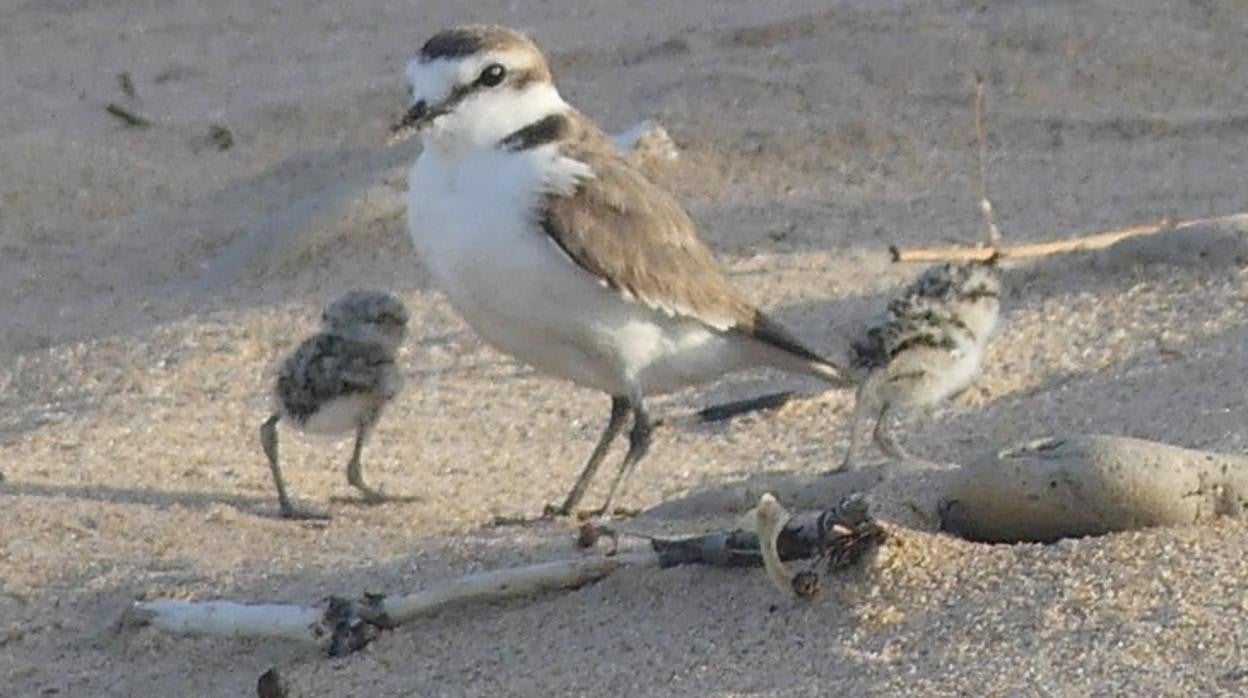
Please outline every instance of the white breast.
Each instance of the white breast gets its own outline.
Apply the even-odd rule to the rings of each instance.
[[[336,436],[355,431],[370,411],[376,409],[378,400],[374,397],[364,394],[348,394],[328,401],[302,423],[294,422],[305,433],[332,436]]]
[[[414,246],[454,307],[484,340],[543,371],[616,395],[663,392],[704,381],[735,366],[736,349],[718,334],[693,321],[668,318],[625,299],[578,266],[543,232],[536,218],[542,190],[554,181],[565,186],[587,172],[584,165],[560,158],[552,145],[517,153],[494,150],[473,153],[452,162],[431,151],[423,152],[409,174],[408,223]]]

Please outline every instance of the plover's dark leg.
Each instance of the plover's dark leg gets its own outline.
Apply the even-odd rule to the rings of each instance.
[[[598,515],[609,513],[612,502],[622,485],[648,451],[652,441],[653,425],[640,400],[632,401],[632,408],[634,421],[629,436],[629,449],[610,488],[602,506],[593,514]]]
[[[890,405],[886,403],[881,410],[873,433],[875,441],[884,453],[896,460],[906,460],[910,458],[909,454],[897,441],[892,435],[889,420]]]
[[[274,414],[261,425],[261,439],[262,447],[268,460],[270,469],[277,492],[281,515],[286,518],[297,519],[328,519],[328,515],[305,511],[295,508],[289,498],[280,468],[278,457],[278,440],[276,427],[281,415]]]
[[[365,502],[372,504],[386,502],[386,496],[379,491],[372,488],[365,484],[362,474],[361,454],[364,443],[376,420],[369,420],[358,427],[352,455],[348,464],[347,477],[349,484],[360,492]]]
[[[612,443],[622,429],[630,409],[629,399],[621,397],[613,397],[609,421],[587,463],[561,507],[552,511],[548,506],[548,513],[564,516],[570,515],[583,497],[588,486],[609,450]]]

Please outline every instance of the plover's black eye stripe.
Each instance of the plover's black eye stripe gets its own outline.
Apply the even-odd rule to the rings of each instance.
[[[553,114],[528,125],[510,134],[498,143],[501,148],[511,151],[520,151],[529,149],[561,139],[567,133],[570,126],[568,118],[561,114]]]

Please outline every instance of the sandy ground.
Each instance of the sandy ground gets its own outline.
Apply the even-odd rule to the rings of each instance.
[[[740,286],[809,341],[837,353],[846,334],[918,269],[888,264],[886,245],[974,241],[979,234],[970,103],[972,69],[987,75],[993,197],[1007,238],[1028,242],[1172,216],[1194,217],[1248,210],[1248,10],[1235,0],[1190,2],[653,2],[301,3],[31,0],[0,9],[0,51],[6,75],[0,125],[0,693],[9,696],[249,696],[261,671],[278,665],[304,695],[1230,695],[1248,692],[1248,544],[1242,524],[1148,531],[1047,545],[985,546],[952,539],[898,517],[891,545],[870,565],[837,579],[814,605],[782,604],[760,571],[623,571],[592,587],[534,601],[451,611],[386,635],[362,654],[336,661],[292,645],[108,634],[116,611],[137,596],[313,602],[326,594],[405,590],[464,571],[572,555],[569,525],[491,528],[492,516],[533,513],[565,493],[606,418],[606,398],[540,376],[481,345],[439,296],[411,252],[387,179],[414,153],[380,146],[385,127],[403,108],[402,64],[433,31],[466,20],[502,21],[528,30],[549,50],[564,95],[613,130],[654,115],[671,131],[685,156],[660,178],[685,201]],[[977,389],[905,430],[911,449],[937,462],[958,461],[998,445],[1064,431],[1103,431],[1228,452],[1248,449],[1243,377],[1248,370],[1248,249],[1236,229],[1226,228],[1010,268],[1004,322]],[[279,521],[256,436],[276,360],[314,326],[320,304],[359,284],[398,290],[412,311],[414,330],[401,358],[410,380],[365,453],[368,479],[415,502],[359,507],[342,474],[349,446],[283,435],[288,477],[299,499],[335,514],[327,528]],[[809,409],[701,427],[686,417],[697,406],[778,387],[816,387],[786,376],[756,372],[652,402],[655,414],[669,417],[623,503],[652,510],[627,525],[643,530],[695,531],[732,522],[747,497],[777,483],[812,478],[842,458],[850,396],[834,392]],[[103,110],[114,101],[152,118],[151,129],[127,128]],[[138,96],[123,95],[116,75],[130,72]],[[212,128],[228,128],[234,145],[218,149]]]

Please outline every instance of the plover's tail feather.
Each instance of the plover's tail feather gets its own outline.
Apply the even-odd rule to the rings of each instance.
[[[759,311],[755,316],[752,328],[747,333],[757,344],[760,363],[779,369],[816,377],[837,388],[851,387],[857,383],[848,370],[810,349],[781,325]],[[727,420],[743,414],[763,410],[773,410],[805,397],[792,391],[782,391],[761,396],[708,407],[697,412],[700,420],[709,422]]]
[[[856,384],[846,369],[807,347],[781,325],[759,311],[749,335],[763,346],[766,355],[764,359],[767,364],[779,369],[806,374],[820,379],[835,387],[849,387]]]

